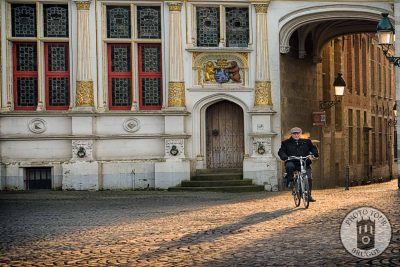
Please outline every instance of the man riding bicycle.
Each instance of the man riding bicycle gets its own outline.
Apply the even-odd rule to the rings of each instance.
[[[286,174],[286,184],[289,188],[293,180],[293,174],[295,170],[300,170],[300,162],[297,160],[288,160],[288,156],[307,156],[311,154],[315,157],[319,157],[318,150],[316,146],[312,144],[311,140],[305,139],[300,138],[302,131],[300,127],[295,127],[290,130],[291,136],[289,139],[282,141],[281,147],[278,152],[278,154],[281,160],[285,161]],[[308,178],[310,190],[310,201],[315,202],[311,195],[312,187],[312,175],[308,175]],[[311,174],[311,160],[307,159],[306,163],[307,169]]]

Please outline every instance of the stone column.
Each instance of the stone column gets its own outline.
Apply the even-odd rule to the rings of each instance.
[[[190,180],[190,161],[186,159],[185,142],[186,135],[185,132],[185,117],[187,114],[185,111],[185,90],[183,64],[183,47],[181,15],[182,2],[178,1],[168,2],[169,10],[169,75],[168,98],[168,105],[165,111],[169,113],[165,116],[164,128],[165,134],[169,136],[165,140],[164,148],[165,152],[165,162],[155,162],[155,187],[166,189],[172,186],[178,186],[184,180]]]
[[[251,122],[252,130],[250,134],[252,145],[243,162],[243,173],[244,177],[252,179],[255,184],[264,185],[265,190],[278,190],[277,167],[277,161],[272,152],[273,144],[273,137],[277,135],[272,130],[272,117],[275,113],[272,109],[271,85],[269,67],[267,17],[267,12],[269,1],[259,1],[254,4],[256,15],[256,29],[257,33],[256,44],[256,72],[255,91],[254,106],[253,110],[248,113],[251,115]]]
[[[185,109],[185,87],[184,80],[183,63],[182,30],[181,16],[182,2],[168,2],[169,10],[169,71],[168,102],[168,107],[176,109]]]
[[[256,28],[257,32],[256,45],[256,71],[255,94],[255,100],[254,105],[255,109],[260,109],[272,106],[271,86],[269,68],[268,41],[267,32],[267,11],[269,2],[260,3],[254,4],[256,12]]]
[[[91,65],[90,58],[90,42],[89,19],[89,12],[91,0],[87,0],[81,1],[75,1],[77,9],[77,71],[76,75],[77,79],[76,84],[76,99],[75,106],[79,108],[92,107],[94,106],[94,102],[93,85]]]

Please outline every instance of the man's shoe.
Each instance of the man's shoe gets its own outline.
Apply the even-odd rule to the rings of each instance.
[[[312,202],[316,202],[316,200],[311,196],[310,195],[309,201]]]

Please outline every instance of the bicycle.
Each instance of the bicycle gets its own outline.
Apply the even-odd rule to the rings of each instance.
[[[300,204],[301,200],[302,197],[303,201],[304,207],[307,208],[309,207],[310,193],[307,170],[306,169],[306,160],[308,159],[312,159],[316,158],[312,155],[307,155],[309,156],[299,156],[301,157],[293,156],[289,156],[287,160],[299,160],[300,164],[300,172],[299,170],[295,170],[293,174],[292,193],[294,200],[295,205],[297,208]]]

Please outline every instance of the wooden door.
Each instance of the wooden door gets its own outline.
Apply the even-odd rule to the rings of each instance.
[[[244,133],[243,112],[240,106],[228,101],[221,101],[214,104],[207,108],[206,113],[206,138],[207,160],[207,168],[240,168],[243,166],[244,144]]]

